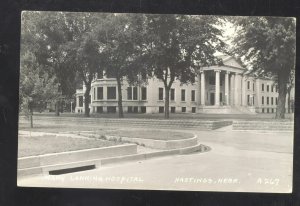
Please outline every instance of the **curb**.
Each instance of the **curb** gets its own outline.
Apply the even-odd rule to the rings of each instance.
[[[176,149],[146,153],[127,155],[99,159],[95,159],[77,162],[73,162],[64,164],[59,164],[28,168],[22,169],[18,169],[18,178],[28,176],[38,175],[45,174],[49,174],[50,171],[57,171],[67,169],[78,168],[88,166],[94,166],[94,168],[99,168],[102,166],[118,163],[123,163],[133,161],[147,160],[153,158],[166,156],[173,155],[178,155],[187,154],[199,151],[201,153],[209,151],[210,149],[209,147],[201,144],[198,144],[194,146]]]

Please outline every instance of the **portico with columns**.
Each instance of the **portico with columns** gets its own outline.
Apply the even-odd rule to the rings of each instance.
[[[200,98],[200,103],[198,107],[198,112],[202,113],[208,112],[227,113],[227,111],[234,107],[245,106],[245,77],[243,74],[246,70],[236,62],[233,58],[229,57],[228,59],[223,59],[223,65],[219,66],[204,67],[200,69],[198,81],[200,81],[200,89],[198,94]]]

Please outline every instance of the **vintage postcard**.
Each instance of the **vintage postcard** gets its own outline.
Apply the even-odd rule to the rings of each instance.
[[[296,20],[289,17],[246,17],[158,14],[105,13],[22,11],[20,65],[20,101],[18,151],[18,174],[17,181],[19,187],[54,187],[73,188],[202,191],[292,193],[295,82]]]

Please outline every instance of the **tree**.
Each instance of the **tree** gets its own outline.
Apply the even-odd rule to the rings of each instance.
[[[218,38],[221,34],[220,30],[213,25],[216,24],[218,19],[215,17],[176,15],[147,15],[147,37],[144,38],[148,41],[149,61],[149,68],[152,69],[154,76],[163,82],[165,91],[165,118],[169,118],[169,93],[172,85],[175,80],[179,80],[183,83],[194,83],[195,79],[200,67],[207,66],[218,63],[218,59],[214,55],[217,49],[221,47],[222,41]]]
[[[38,64],[34,55],[29,51],[22,51],[21,54],[20,80],[20,94],[19,96],[20,108],[24,113],[30,117],[31,127],[33,127],[33,108],[34,104],[41,102],[45,103],[46,102],[53,101],[61,96],[59,90],[58,92],[59,85],[56,80],[55,76],[50,76],[43,71],[43,66]]]
[[[278,100],[275,119],[283,119],[285,116],[285,105],[289,79],[291,77],[291,73],[295,71],[295,55],[296,47],[295,18],[265,17],[239,17],[232,20],[239,27],[238,36],[235,37],[234,53],[250,66],[252,70],[251,72],[256,74],[258,76],[267,76],[271,75],[277,80],[279,93]]]
[[[118,98],[118,105],[119,117],[122,118],[124,117],[122,104],[122,83],[124,78],[125,78],[133,83],[136,76],[137,76],[140,70],[141,66],[138,62],[139,53],[139,47],[144,34],[142,26],[143,24],[143,15],[129,14],[110,14],[107,18],[103,23],[99,25],[96,31],[97,38],[99,45],[99,50],[101,51],[101,55],[104,56],[103,61],[102,67],[106,74],[115,78],[117,82]]]

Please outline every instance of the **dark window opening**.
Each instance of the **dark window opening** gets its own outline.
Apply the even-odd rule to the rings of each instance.
[[[170,91],[171,91],[170,98],[170,100],[174,101],[175,99],[175,89],[172,88]]]
[[[114,106],[111,106],[107,107],[107,113],[116,113],[116,107]]]
[[[103,113],[103,107],[102,106],[98,106],[97,109],[97,113]]]
[[[262,104],[264,104],[264,96],[262,96]]]
[[[159,113],[164,113],[164,107],[159,107]]]
[[[186,112],[186,107],[182,107],[182,112]]]
[[[136,113],[138,113],[138,106],[134,106],[133,108],[133,112]]]
[[[163,100],[163,88],[159,88],[159,100]]]
[[[181,91],[181,101],[185,101],[185,90],[183,88]]]
[[[267,105],[269,105],[269,97],[267,97]]]
[[[250,81],[248,81],[247,84],[247,89],[250,89]]]
[[[107,99],[116,99],[116,87],[107,87]]]
[[[267,85],[267,92],[269,92],[269,85]]]
[[[195,90],[192,90],[191,93],[191,101],[194,102],[195,100]]]
[[[132,113],[133,111],[133,107],[132,106],[128,106],[128,110],[127,111],[128,113]]]
[[[133,100],[137,100],[138,99],[137,92],[137,87],[133,87]]]
[[[83,96],[79,96],[79,107],[83,107]]]
[[[171,113],[175,113],[176,109],[176,107],[171,107]]]
[[[192,113],[196,113],[196,107],[192,107]]]
[[[98,87],[97,90],[97,99],[103,99],[103,87]]]
[[[141,106],[141,113],[146,113],[146,106]]]
[[[264,84],[262,84],[262,91],[264,91]]]

